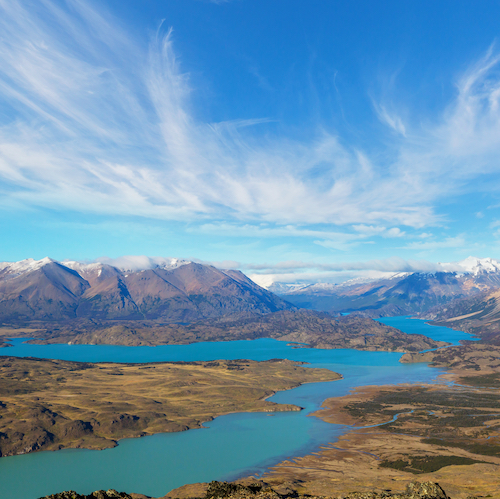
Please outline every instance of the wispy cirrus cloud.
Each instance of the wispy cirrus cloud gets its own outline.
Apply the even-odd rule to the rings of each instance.
[[[20,0],[0,0],[0,87],[4,112],[0,129],[0,189],[6,203],[171,220],[220,219],[246,224],[261,220],[284,225],[284,235],[293,235],[287,224],[318,224],[392,227],[377,234],[387,238],[405,235],[398,225],[421,227],[439,222],[434,205],[444,197],[465,191],[470,178],[498,171],[498,161],[492,161],[500,152],[500,79],[497,73],[500,58],[492,48],[457,81],[457,99],[426,128],[403,124],[396,111],[379,105],[379,118],[401,135],[390,155],[395,159],[382,165],[354,144],[347,145],[332,132],[320,130],[312,140],[294,140],[260,131],[268,119],[213,124],[198,121],[192,106],[189,77],[181,66],[174,50],[173,33],[161,27],[145,49],[144,42],[123,31],[111,15],[82,0],[69,0],[65,5],[49,0],[32,5]],[[348,246],[378,233],[368,228],[347,234],[318,235],[318,244]]]
[[[243,237],[275,238],[287,237],[310,238],[319,238],[331,240],[342,239],[348,239],[353,240],[366,238],[364,234],[340,232],[325,230],[306,228],[294,225],[286,225],[252,224],[216,223],[208,223],[191,230],[199,232],[236,237]]]
[[[274,264],[241,264],[241,267],[247,270],[260,271],[267,273],[279,273],[283,272],[288,273],[298,271],[310,270],[335,272],[346,271],[363,271],[370,270],[384,272],[431,272],[454,269],[456,268],[448,264],[434,263],[429,261],[423,260],[404,259],[399,257],[391,257],[391,258],[362,261],[326,263],[299,261],[287,261]],[[456,269],[461,269],[458,265],[458,263]]]
[[[381,104],[374,106],[380,120],[391,128],[396,132],[402,135],[402,136],[406,136],[406,128],[400,116],[393,114],[388,111],[384,105]]]
[[[289,238],[312,239],[313,243],[327,248],[344,251],[363,243],[371,243],[368,239],[374,237],[393,238],[402,237],[406,234],[397,227],[388,228],[381,226],[354,225],[343,231],[327,230],[315,228],[310,228],[293,225],[250,224],[220,223],[208,223],[187,230],[191,232],[210,234],[228,237],[267,238]]]
[[[403,247],[404,249],[419,250],[431,250],[451,248],[458,248],[463,247],[466,243],[465,237],[462,234],[457,236],[444,238],[443,240],[423,241],[418,241],[409,243]]]

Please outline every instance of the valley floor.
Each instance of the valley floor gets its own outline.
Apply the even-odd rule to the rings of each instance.
[[[324,409],[314,414],[331,423],[355,425],[359,427],[342,436],[336,443],[308,456],[283,462],[271,469],[263,478],[271,483],[293,481],[300,491],[314,495],[332,496],[353,491],[402,491],[410,479],[438,482],[453,499],[464,499],[468,497],[483,497],[500,498],[500,347],[470,345],[447,348],[434,354],[440,367],[448,366],[447,373],[440,377],[441,383],[422,385],[393,385],[362,388],[347,396],[324,401]]]
[[[355,491],[359,492],[358,497],[390,497],[394,494],[402,494],[411,481],[439,483],[451,499],[486,498],[500,499],[500,347],[469,344],[426,354],[406,355],[406,361],[432,361],[435,356],[435,364],[448,369],[435,384],[407,384],[364,387],[344,397],[328,399],[323,405],[323,409],[312,415],[334,424],[356,425],[354,429],[345,434],[334,444],[330,444],[307,456],[286,460],[275,466],[262,476],[243,479],[237,482],[248,483],[258,478],[275,489],[283,488],[303,495],[333,497],[347,497]],[[207,484],[185,486],[168,494],[169,498],[190,498],[203,496]]]

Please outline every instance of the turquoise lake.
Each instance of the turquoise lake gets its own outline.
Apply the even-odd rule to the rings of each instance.
[[[228,479],[262,472],[285,458],[307,454],[322,445],[336,440],[349,427],[328,424],[308,414],[318,409],[326,398],[344,395],[357,386],[411,382],[432,382],[441,371],[423,364],[399,364],[400,353],[295,348],[277,340],[262,339],[258,340],[149,347],[95,346],[87,345],[29,345],[20,340],[13,340],[13,346],[1,352],[11,356],[50,358],[80,361],[150,362],[155,361],[238,359],[267,360],[274,357],[309,362],[312,367],[328,368],[343,375],[344,379],[332,382],[308,384],[273,396],[270,400],[280,403],[293,403],[304,408],[302,412],[279,413],[241,413],[218,417],[203,429],[121,440],[116,448],[99,451],[72,449],[53,452],[41,452],[0,459],[0,499],[36,499],[42,496],[70,489],[87,494],[95,490],[114,488],[120,491],[135,492],[157,497],[186,483]],[[408,318],[399,317],[380,320],[410,334],[421,333],[439,340],[445,336],[455,344],[461,339],[472,339],[469,335],[446,328],[439,328]]]
[[[458,346],[460,340],[475,340],[480,339],[473,337],[467,333],[453,330],[449,328],[440,326],[435,326],[427,324],[425,320],[415,319],[411,319],[411,316],[401,316],[397,317],[391,317],[376,319],[380,322],[401,330],[408,334],[423,334],[435,340],[448,342]]]

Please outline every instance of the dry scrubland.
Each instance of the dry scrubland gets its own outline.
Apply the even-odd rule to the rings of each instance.
[[[412,476],[424,481],[438,482],[453,499],[480,497],[500,498],[500,347],[470,344],[422,354],[405,354],[402,361],[435,361],[434,365],[447,369],[442,381],[453,381],[457,384],[399,385],[364,387],[347,396],[328,400],[315,415],[330,423],[354,425],[358,427],[344,435],[333,445],[323,447],[319,452],[303,457],[281,463],[263,477],[271,483],[293,482],[299,492],[315,495],[333,496],[354,491],[402,491]]]
[[[2,456],[18,454],[39,450],[54,450],[66,447],[100,449],[115,446],[118,439],[201,427],[203,423],[217,416],[234,412],[277,411],[300,410],[298,406],[277,404],[264,400],[277,391],[286,390],[307,382],[328,381],[341,378],[329,370],[305,368],[295,362],[284,360],[260,362],[243,360],[229,361],[133,364],[100,363],[96,364],[53,360],[0,357],[0,451]]]
[[[330,423],[355,425],[357,427],[343,436],[334,444],[323,446],[319,451],[306,456],[285,461],[272,468],[260,478],[257,485],[255,477],[238,480],[244,487],[221,489],[224,493],[220,497],[239,499],[327,498],[362,499],[441,499],[500,498],[500,348],[471,344],[431,353],[437,365],[448,368],[443,381],[455,381],[457,384],[398,385],[365,387],[347,396],[328,400],[315,415]],[[212,498],[210,484],[192,484],[170,492],[166,498]],[[429,356],[408,354],[405,361],[418,361]],[[408,485],[416,479],[426,485]],[[432,486],[437,481],[442,488]],[[137,499],[145,496],[131,495]]]
[[[328,400],[316,415],[331,423],[354,424],[358,427],[316,453],[280,463],[263,476],[272,497],[324,496],[329,497],[383,498],[430,497],[404,494],[407,484],[417,476],[419,481],[439,482],[451,498],[487,497],[500,499],[500,347],[474,343],[423,353],[417,351],[442,345],[425,337],[411,336],[412,343],[403,343],[410,338],[403,333],[365,318],[350,316],[335,319],[323,314],[304,312],[281,312],[265,316],[203,321],[187,326],[146,322],[117,324],[101,322],[89,328],[85,325],[57,325],[49,330],[32,323],[26,331],[3,329],[3,337],[34,336],[41,342],[109,343],[135,345],[169,344],[271,337],[285,341],[307,343],[309,347],[404,351],[402,362],[429,362],[446,370],[442,381],[455,381],[456,387],[444,384],[367,387],[345,397]],[[1,452],[23,452],[19,448],[7,450],[9,444],[26,435],[36,436],[31,450],[64,446],[101,448],[114,445],[119,438],[198,427],[216,415],[237,411],[298,409],[294,407],[272,405],[262,399],[277,390],[290,388],[304,382],[331,379],[333,373],[307,370],[287,361],[260,363],[247,361],[133,365],[117,364],[85,364],[54,361],[7,359],[12,364],[3,366],[0,377],[19,380],[11,386],[5,385],[0,406],[0,431],[7,435]],[[206,483],[174,490],[168,497],[203,497],[207,489]],[[16,435],[6,433],[13,421],[17,421]],[[12,393],[25,381],[26,393]],[[148,392],[147,386],[155,386],[154,393]],[[254,479],[241,480],[248,485]]]

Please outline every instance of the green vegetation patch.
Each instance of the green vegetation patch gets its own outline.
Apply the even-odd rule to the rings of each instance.
[[[460,440],[453,440],[434,438],[426,438],[421,441],[424,443],[449,447],[459,448],[475,454],[487,456],[500,456],[500,445],[492,443],[482,443]]]
[[[393,460],[385,460],[380,463],[379,466],[385,468],[390,468],[415,474],[418,474],[434,472],[446,466],[455,465],[469,465],[479,463],[484,463],[484,461],[480,461],[464,457],[444,455],[426,456],[416,456],[406,455],[405,459]]]
[[[459,378],[459,383],[464,385],[485,387],[498,388],[500,387],[500,373],[493,373],[491,374],[475,376],[468,376]]]

